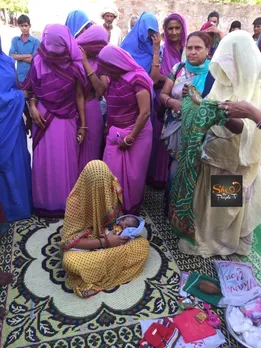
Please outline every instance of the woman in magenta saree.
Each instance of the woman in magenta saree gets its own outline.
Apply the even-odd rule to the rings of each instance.
[[[155,111],[155,115],[153,119],[153,139],[152,154],[149,167],[148,176],[148,183],[157,188],[163,188],[167,182],[169,169],[169,155],[164,144],[160,139],[163,126],[163,120],[165,109],[161,104],[159,96],[164,83],[174,65],[181,62],[182,54],[185,46],[187,34],[187,27],[186,22],[183,16],[177,13],[173,13],[166,18],[163,25],[164,33],[164,43],[161,47],[160,62],[160,74],[161,78],[159,82],[154,86],[156,94],[154,105]]]
[[[110,79],[107,91],[105,96],[107,102],[108,132],[103,160],[118,179],[123,191],[123,205],[125,212],[137,214],[142,202],[145,184],[152,144],[152,128],[150,118],[150,109],[152,97],[152,88],[153,82],[143,68],[139,66],[127,52],[122,49],[112,45],[108,45],[102,49],[98,57],[99,67],[103,75],[107,75]]]
[[[105,92],[107,84],[107,80],[106,78],[102,81],[98,75],[97,68],[98,68],[97,57],[102,48],[108,44],[109,37],[107,31],[102,27],[98,25],[92,25],[89,29],[83,32],[76,40],[77,44],[81,46],[85,53],[83,62],[87,76],[87,85],[85,88],[85,99],[86,125],[88,129],[85,139],[80,146],[79,163],[79,174],[90,160],[102,159],[102,152],[104,133],[104,123],[100,105],[99,98],[103,96]]]
[[[79,144],[84,138],[86,131],[85,121],[83,88],[86,82],[85,73],[82,63],[82,54],[68,28],[62,25],[48,25],[44,31],[42,41],[38,49],[38,54],[34,57],[30,71],[24,83],[23,88],[29,91],[33,96],[30,100],[30,109],[34,124],[32,132],[33,138],[33,165],[32,170],[33,202],[35,213],[40,216],[49,216],[59,217],[64,215],[66,200],[78,177],[78,160]]]

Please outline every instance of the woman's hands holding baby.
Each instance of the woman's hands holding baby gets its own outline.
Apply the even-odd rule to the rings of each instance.
[[[129,237],[125,236],[121,236],[116,234],[112,232],[109,233],[107,237],[109,245],[109,247],[115,247],[120,246],[125,244],[129,241]]]

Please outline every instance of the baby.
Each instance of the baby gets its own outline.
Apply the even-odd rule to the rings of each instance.
[[[140,220],[136,217],[132,215],[127,215],[119,218],[116,223],[111,226],[110,225],[106,231],[106,234],[112,232],[118,235],[120,235],[123,231],[124,230],[130,227],[137,228],[138,228],[140,224]]]

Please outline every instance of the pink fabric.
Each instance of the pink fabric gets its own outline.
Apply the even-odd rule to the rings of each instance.
[[[152,128],[150,120],[148,120],[145,126],[136,139],[134,144],[129,149],[125,151],[120,150],[118,147],[124,137],[128,135],[132,130],[133,126],[123,129],[112,126],[109,131],[106,141],[106,146],[103,159],[104,161],[112,172],[118,179],[123,191],[124,208],[125,212],[134,214],[138,213],[142,202],[144,191],[146,177],[152,145]]]
[[[201,27],[200,31],[204,31],[211,27],[212,26],[214,26],[210,23],[212,22],[207,22]]]
[[[79,165],[79,175],[81,172],[89,161],[93,160],[102,159],[102,151],[104,131],[104,123],[99,101],[96,98],[92,100],[85,103],[86,111],[86,123],[88,126],[87,134],[83,142],[80,146]]]
[[[97,56],[100,52],[108,43],[109,39],[108,32],[102,27],[98,25],[93,25],[83,32],[76,40],[77,44],[82,47],[85,51],[87,55],[89,64],[91,65],[96,74],[98,74],[98,69]],[[92,88],[92,84],[87,76],[87,84],[85,88],[86,94],[87,96]]]
[[[151,156],[149,167],[147,180],[149,184],[156,188],[160,189],[164,188],[167,182],[169,170],[169,155],[166,147],[160,139],[161,131],[162,133],[163,124],[164,123],[160,122],[157,116],[157,112],[160,106],[160,102],[159,98],[160,90],[156,90],[156,98],[154,99],[155,111],[152,123],[153,127],[153,140]]]
[[[106,95],[107,107],[107,121],[108,127],[115,126],[121,128],[125,128],[129,126],[134,124],[138,116],[139,112],[137,101],[136,94],[142,90],[146,89],[148,87],[142,75],[138,72],[135,77],[132,81],[132,84],[121,78],[111,79],[108,88]]]
[[[54,118],[42,140],[35,149],[33,155],[32,177],[33,197],[33,205],[36,214],[40,216],[61,217],[64,215],[66,200],[69,194],[77,180],[78,176],[78,146],[76,138],[77,132],[77,117],[64,120],[65,119]],[[33,137],[38,126],[33,125]]]
[[[51,71],[55,71],[65,77],[71,75],[77,78],[84,85],[86,81],[86,76],[82,61],[82,54],[75,40],[66,26],[58,24],[52,24],[45,27],[42,38],[42,41],[38,49],[38,54],[42,57],[34,63],[38,79],[40,79],[42,75],[49,73]]]
[[[168,26],[164,25],[164,36],[165,40],[163,54],[163,58],[161,64],[160,71],[162,75],[167,76],[175,64],[176,64],[181,61],[182,53],[185,46],[187,35],[187,27],[186,22],[183,16],[177,13],[174,13],[170,15],[165,19],[165,24],[167,21],[167,23],[171,20],[175,20],[179,21],[182,25],[183,30],[182,31],[180,42],[180,51],[177,50],[175,43],[174,43],[167,39],[168,35],[167,34],[167,27]]]
[[[107,101],[108,122],[111,126],[106,141],[106,145],[103,159],[113,173],[118,179],[123,191],[124,209],[126,213],[138,213],[142,201],[152,144],[152,127],[149,119],[146,124],[135,140],[134,144],[125,151],[118,148],[125,136],[129,135],[136,121],[139,111],[136,95],[141,89],[148,90],[152,98],[152,92],[153,82],[143,68],[141,68],[127,52],[120,48],[112,45],[108,45],[102,49],[99,55],[99,66],[110,78],[110,82],[106,97]],[[118,118],[118,126],[114,126],[115,116],[123,116]],[[132,125],[127,124],[131,121]]]
[[[118,68],[125,72],[125,75],[121,77],[128,82],[135,78],[137,71],[142,76],[149,86],[151,95],[152,95],[153,82],[144,69],[136,63],[134,59],[130,55],[129,53],[119,47],[110,44],[102,49],[98,57],[99,59],[99,64],[102,70],[106,71],[106,63],[110,65],[115,68]]]

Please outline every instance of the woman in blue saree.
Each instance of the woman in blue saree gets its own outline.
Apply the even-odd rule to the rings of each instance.
[[[76,10],[69,13],[65,23],[65,27],[66,25],[70,30],[71,34],[76,38],[84,31],[89,28],[92,24],[88,17],[84,12],[79,10]]]
[[[31,192],[31,180],[30,155],[27,149],[26,136],[24,122],[22,116],[25,102],[23,92],[17,88],[15,67],[13,59],[4,54],[1,47],[1,38],[0,41],[0,74],[1,78],[0,91],[0,179],[0,224],[7,222],[29,218],[31,214],[32,205]]]

